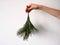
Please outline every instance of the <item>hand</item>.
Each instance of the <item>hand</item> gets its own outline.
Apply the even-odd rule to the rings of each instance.
[[[36,4],[29,4],[26,9],[27,14],[28,13],[32,10],[35,9],[39,9],[40,7],[40,5]]]

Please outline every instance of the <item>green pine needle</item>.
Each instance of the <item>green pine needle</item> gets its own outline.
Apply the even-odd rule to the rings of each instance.
[[[36,31],[38,30],[33,26],[33,25],[30,20],[29,16],[29,12],[28,14],[27,21],[26,22],[24,26],[25,27],[23,27],[20,29],[19,30],[17,33],[17,35],[19,35],[23,36],[23,40],[27,40],[30,34],[31,34]]]

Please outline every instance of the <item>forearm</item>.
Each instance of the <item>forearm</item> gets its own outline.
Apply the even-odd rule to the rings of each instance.
[[[55,9],[44,6],[40,6],[40,8],[39,9],[48,13],[58,18],[60,18],[60,10]]]

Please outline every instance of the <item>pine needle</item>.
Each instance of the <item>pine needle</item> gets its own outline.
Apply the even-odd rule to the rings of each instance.
[[[28,15],[27,20],[24,26],[20,29],[19,30],[17,33],[17,35],[21,35],[23,38],[23,40],[27,40],[30,34],[31,34],[36,31],[38,30],[33,26],[33,25],[30,20],[29,16],[29,12]]]

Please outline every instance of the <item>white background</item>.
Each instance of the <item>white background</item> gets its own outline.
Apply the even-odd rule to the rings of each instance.
[[[18,37],[16,34],[19,28],[23,27],[23,26],[26,21],[27,15],[25,11],[26,5],[30,4],[28,3],[33,3],[40,4],[53,8],[59,9],[60,11],[60,5],[59,7],[60,3],[60,0],[0,0],[0,45],[60,45],[59,42],[60,44],[60,24],[59,19],[55,18],[57,17],[52,16],[49,14],[40,10],[34,10],[30,12],[30,17],[31,21],[35,27],[39,30],[41,31],[37,33],[32,35],[32,36],[29,37],[28,41],[23,41],[23,39]],[[40,26],[43,28],[45,29],[41,29]]]

